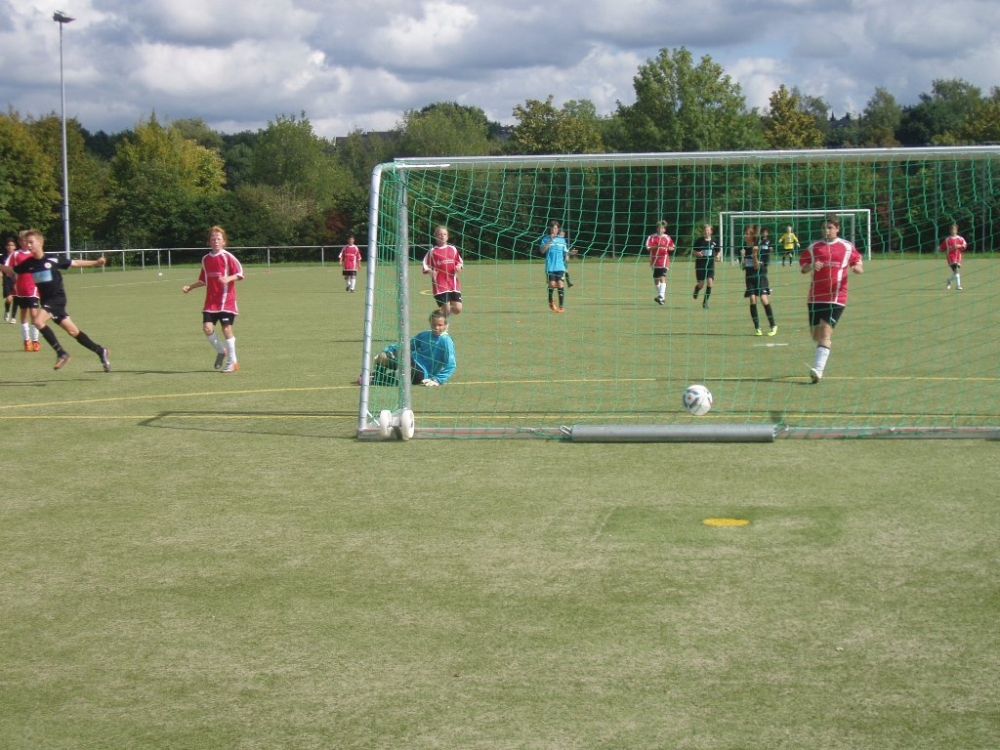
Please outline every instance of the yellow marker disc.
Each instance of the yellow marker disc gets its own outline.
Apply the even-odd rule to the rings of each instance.
[[[732,527],[749,525],[750,521],[746,519],[726,518],[708,518],[703,521],[703,525],[725,527]]]

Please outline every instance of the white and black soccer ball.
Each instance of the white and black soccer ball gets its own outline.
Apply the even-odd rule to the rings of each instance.
[[[711,410],[713,402],[713,396],[706,386],[699,384],[694,384],[687,387],[683,395],[683,405],[686,411],[694,416],[702,416],[706,414]]]

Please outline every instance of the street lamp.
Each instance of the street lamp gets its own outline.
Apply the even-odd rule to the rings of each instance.
[[[62,212],[63,218],[64,250],[67,259],[70,255],[70,221],[69,198],[67,145],[65,105],[65,90],[63,70],[63,26],[75,20],[61,11],[56,11],[53,15],[53,20],[59,24],[60,74],[61,102],[61,136],[62,158],[63,198]]]

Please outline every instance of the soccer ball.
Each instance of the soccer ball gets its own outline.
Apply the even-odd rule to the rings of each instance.
[[[683,405],[686,411],[695,416],[703,416],[709,412],[713,403],[713,398],[711,393],[704,385],[696,384],[688,386],[683,395]]]

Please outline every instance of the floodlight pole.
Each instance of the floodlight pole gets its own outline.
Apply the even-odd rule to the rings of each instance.
[[[56,11],[53,15],[53,20],[59,24],[60,76],[61,104],[61,133],[63,196],[62,215],[63,220],[64,250],[66,257],[70,258],[70,219],[69,196],[67,142],[65,104],[64,66],[63,61],[63,26],[75,20],[61,11]]]

